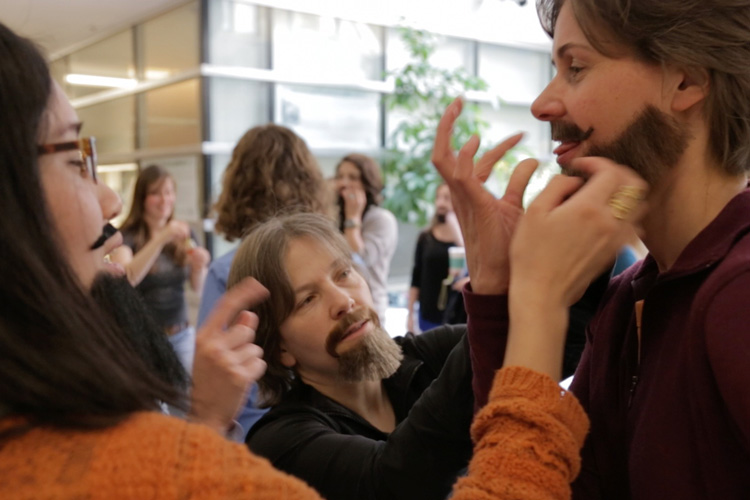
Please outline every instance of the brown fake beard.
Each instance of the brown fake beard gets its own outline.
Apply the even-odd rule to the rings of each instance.
[[[621,134],[609,143],[599,145],[594,144],[585,152],[586,156],[604,157],[631,168],[653,186],[660,181],[664,174],[674,167],[684,152],[691,135],[675,119],[653,106],[647,105]],[[554,140],[583,140],[589,136],[593,130],[583,131],[573,124],[560,122],[552,124],[552,132]],[[576,174],[567,166],[563,166],[563,171],[568,174]]]

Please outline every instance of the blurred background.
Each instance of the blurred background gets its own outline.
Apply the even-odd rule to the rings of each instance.
[[[391,308],[387,327],[392,334],[402,333],[405,320],[405,293],[409,285],[416,236],[428,218],[437,179],[427,161],[434,124],[444,104],[458,94],[468,100],[470,122],[462,132],[479,132],[486,146],[520,130],[527,134],[511,158],[497,166],[487,188],[501,193],[510,167],[521,157],[533,156],[549,162],[551,147],[549,127],[533,118],[528,107],[551,78],[550,41],[539,25],[534,5],[515,0],[203,0],[0,0],[1,21],[40,44],[49,56],[53,75],[71,99],[84,125],[82,135],[96,135],[101,177],[123,196],[126,215],[138,169],[155,162],[169,169],[178,181],[176,217],[188,221],[215,258],[232,247],[213,231],[211,208],[221,189],[221,177],[235,143],[248,128],[270,122],[287,126],[304,138],[317,158],[325,175],[331,177],[339,158],[353,151],[373,156],[384,165],[387,205],[399,218],[399,244],[389,277]],[[534,180],[528,196],[534,195],[554,170],[546,163]]]

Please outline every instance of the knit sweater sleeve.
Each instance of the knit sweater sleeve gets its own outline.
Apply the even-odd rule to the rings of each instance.
[[[570,499],[570,483],[581,469],[579,452],[588,429],[589,421],[584,411],[572,393],[564,391],[548,376],[522,367],[507,367],[497,371],[488,404],[478,413],[472,426],[472,437],[475,443],[474,455],[470,464],[468,476],[459,480],[454,487],[453,500],[523,500]]]

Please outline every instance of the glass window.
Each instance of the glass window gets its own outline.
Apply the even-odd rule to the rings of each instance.
[[[209,82],[209,103],[211,111],[210,130],[210,140],[215,141],[236,143],[243,134],[250,128],[254,126],[264,124],[270,121],[270,91],[271,87],[269,83],[226,78],[211,78]]]
[[[132,30],[127,30],[68,55],[68,65],[65,77],[67,84],[67,93],[72,98],[79,97],[114,88],[132,88],[137,84],[134,64],[133,35]]]
[[[143,167],[153,164],[157,164],[170,172],[175,180],[177,194],[174,211],[174,218],[191,223],[191,227],[198,228],[202,219],[202,167],[202,157],[195,155],[161,158],[140,161]]]
[[[549,162],[551,145],[549,124],[535,119],[527,106],[507,105],[501,105],[498,109],[486,104],[481,106],[481,117],[489,123],[489,129],[483,134],[482,139],[483,146],[488,148],[498,143],[505,138],[520,131],[525,133],[523,140],[512,152],[512,161],[508,162],[504,170],[498,171],[487,181],[487,188],[496,195],[500,195],[505,189],[511,171],[517,162],[527,157],[533,157],[539,159],[542,164],[532,178],[524,196],[526,204],[535,197],[555,172],[559,174],[559,169],[554,162]]]
[[[197,2],[192,2],[184,6],[142,24],[140,28],[142,44],[142,61],[143,73],[141,77],[146,80],[158,80],[186,70],[198,67],[200,62],[199,51],[200,47],[199,30],[199,6]]]
[[[100,164],[97,169],[98,178],[117,193],[123,202],[123,208],[120,214],[112,220],[112,224],[119,227],[125,219],[130,211],[132,200],[133,191],[138,174],[138,165],[135,163],[124,163],[120,164]]]
[[[200,144],[202,139],[201,129],[200,84],[198,79],[194,79],[146,92],[139,97],[142,104],[142,112],[139,130],[139,147],[143,149],[159,147],[169,147]]]
[[[487,81],[492,92],[504,100],[513,102],[530,104],[542,91],[549,81],[550,77],[550,71],[549,54],[540,52],[487,44],[481,44],[479,50],[478,75]]]
[[[382,28],[376,26],[333,18],[283,10],[273,10],[273,69],[299,77],[304,76],[335,81],[383,80],[382,67]]]
[[[432,65],[442,69],[453,70],[463,67],[468,73],[473,74],[474,63],[473,42],[467,40],[449,37],[436,36],[436,49],[429,61]],[[411,56],[407,46],[401,38],[399,32],[394,29],[389,29],[387,33],[387,46],[386,67],[389,72],[400,69],[412,62]]]
[[[213,0],[208,2],[208,62],[212,64],[259,68],[266,69],[270,67],[269,52],[269,29],[268,24],[269,12],[267,8],[248,4],[240,0]]]
[[[380,105],[381,99],[378,93],[349,90],[286,85],[277,85],[275,95],[274,122],[291,128],[304,139],[311,148],[324,149],[359,150],[372,150],[380,147],[381,110]]]
[[[77,113],[83,124],[81,135],[85,136],[94,135],[97,140],[96,146],[99,154],[130,152],[135,151],[135,96],[127,96],[110,101],[77,109]]]

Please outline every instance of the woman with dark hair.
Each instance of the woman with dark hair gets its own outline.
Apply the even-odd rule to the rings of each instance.
[[[390,269],[390,264],[395,252],[398,238],[398,230],[396,220],[392,213],[379,206],[382,201],[383,182],[380,167],[374,159],[364,155],[354,153],[346,156],[340,161],[336,168],[334,183],[338,196],[337,201],[339,212],[339,226],[355,256],[363,263],[375,306],[382,323],[385,324],[385,312],[388,305],[387,280]]]
[[[0,209],[0,257],[3,263],[0,273],[0,397],[0,498],[156,498],[177,497],[226,498],[231,497],[318,499],[313,490],[281,473],[206,427],[167,417],[159,412],[159,401],[180,404],[177,389],[159,378],[135,352],[130,339],[97,304],[88,292],[98,274],[111,271],[104,258],[121,243],[121,236],[105,223],[121,211],[120,197],[97,179],[94,138],[79,138],[80,121],[59,86],[53,84],[44,59],[33,44],[0,25],[0,108],[5,118],[0,123]],[[210,334],[251,339],[254,317],[244,310],[262,295],[253,283],[246,283],[224,301],[211,319]],[[254,360],[247,366],[258,377],[264,368],[258,347],[247,343],[246,354]]]
[[[195,239],[186,223],[174,219],[174,210],[176,198],[175,182],[168,170],[152,164],[141,171],[136,182],[130,212],[120,229],[123,235],[124,244],[112,252],[111,260],[124,266],[129,281],[140,292],[158,324],[163,328],[188,373],[192,372],[195,344],[195,329],[189,325],[184,286],[187,280],[192,289],[200,294],[210,256],[206,250],[195,245]]]

